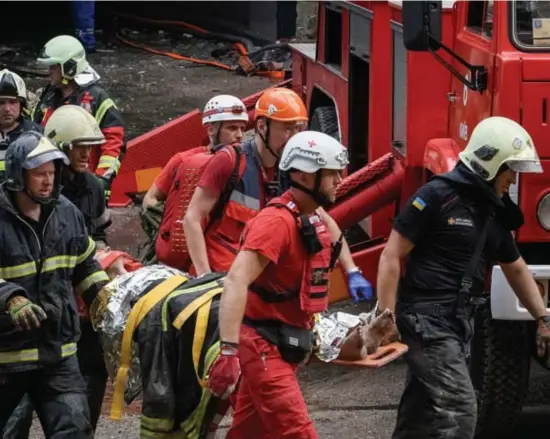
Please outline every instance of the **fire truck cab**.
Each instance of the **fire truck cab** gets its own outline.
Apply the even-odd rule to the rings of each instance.
[[[524,225],[516,232],[517,244],[547,301],[550,273],[550,1],[479,1],[387,1],[319,2],[316,43],[293,44],[292,88],[304,98],[310,113],[310,128],[325,132],[339,139],[348,147],[351,161],[348,172],[370,167],[372,183],[381,189],[353,207],[353,214],[345,218],[360,218],[360,233],[355,233],[352,249],[362,262],[363,271],[375,276],[377,258],[398,209],[430,175],[446,172],[453,168],[473,129],[480,120],[492,115],[505,116],[521,123],[532,135],[545,173],[521,175],[511,194],[513,200],[521,207],[525,217]],[[534,352],[535,326],[530,316],[515,296],[499,268],[495,267],[492,273],[489,304],[476,316],[470,363],[472,380],[478,392],[478,433],[499,436],[510,431],[520,415],[528,386],[530,362]],[[333,215],[340,224],[349,225],[337,205]],[[398,168],[379,165],[385,159],[399,161]]]

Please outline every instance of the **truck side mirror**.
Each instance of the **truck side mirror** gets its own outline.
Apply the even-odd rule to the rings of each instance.
[[[406,0],[402,2],[403,41],[405,48],[412,51],[419,51],[438,50],[440,47],[441,35],[442,5],[442,1],[418,1]]]

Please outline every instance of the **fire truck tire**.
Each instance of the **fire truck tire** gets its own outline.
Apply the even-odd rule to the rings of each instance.
[[[478,416],[476,432],[476,438],[507,437],[512,431],[522,413],[522,408],[529,384],[530,356],[527,328],[526,322],[494,320],[491,318],[490,305],[488,304],[478,311],[475,319],[474,334],[471,345],[470,372],[473,384],[476,391],[478,406]]]
[[[337,113],[335,107],[331,106],[322,106],[324,107],[319,107],[314,110],[311,119],[310,126],[310,130],[317,131],[327,134],[340,141]]]

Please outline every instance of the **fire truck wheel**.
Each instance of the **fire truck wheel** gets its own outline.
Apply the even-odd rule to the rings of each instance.
[[[476,432],[476,438],[494,437],[505,437],[510,433],[517,422],[522,412],[523,403],[528,389],[530,365],[530,353],[526,322],[495,320],[491,319],[490,305],[489,303],[477,312],[475,320],[474,334],[471,345],[470,372],[473,384],[476,391],[478,406],[478,418]]]
[[[314,110],[311,119],[310,126],[310,130],[317,131],[327,134],[340,141],[337,113],[335,107],[331,106],[322,106],[324,107],[319,107]]]

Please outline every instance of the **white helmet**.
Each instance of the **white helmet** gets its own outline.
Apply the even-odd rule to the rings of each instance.
[[[308,173],[314,173],[321,169],[340,170],[345,169],[349,162],[347,149],[338,141],[331,136],[320,132],[312,131],[303,131],[292,136],[286,144],[279,165],[279,170],[286,171],[293,169]]]
[[[240,99],[231,95],[219,95],[210,99],[205,106],[202,116],[202,122],[203,124],[227,121],[243,121],[248,123],[249,119],[246,107]]]
[[[495,116],[484,119],[474,129],[466,147],[459,155],[460,160],[472,171],[487,181],[493,180],[497,174],[502,165],[506,164],[510,169],[516,172],[535,173],[543,173],[542,167],[532,139],[528,132],[518,123],[508,118]]]
[[[61,74],[64,79],[72,79],[79,74],[83,72],[87,65],[85,49],[79,40],[72,36],[66,35],[60,35],[48,41],[42,49],[37,59],[37,63],[47,66],[51,66],[59,64],[61,67]]]
[[[4,69],[0,71],[0,98],[18,98],[22,100],[24,105],[27,100],[27,92],[25,83],[21,77],[15,73],[8,70],[9,69]]]
[[[52,140],[56,145],[62,149],[66,148],[70,149],[74,146],[78,146],[99,145],[104,144],[106,140],[95,118],[89,114],[86,110],[79,106],[73,105],[63,105],[54,111],[45,126],[44,131],[45,136]]]

